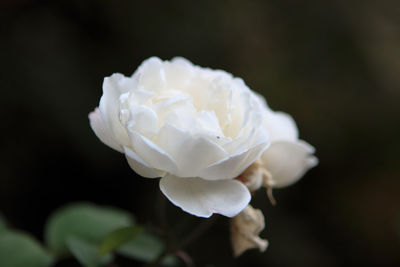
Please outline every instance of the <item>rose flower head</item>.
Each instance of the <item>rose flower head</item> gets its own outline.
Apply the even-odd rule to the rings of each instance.
[[[144,61],[130,78],[120,74],[115,74],[104,79],[102,95],[99,106],[89,115],[91,127],[100,140],[117,151],[124,153],[131,168],[140,175],[147,178],[161,178],[159,183],[161,191],[172,203],[189,213],[202,217],[209,217],[215,212],[232,218],[247,206],[251,198],[248,188],[236,178],[264,153],[270,144],[268,130],[264,125],[266,106],[255,93],[250,90],[243,81],[222,70],[214,70],[197,66],[183,58],[175,58],[170,61],[164,61],[154,57]]]

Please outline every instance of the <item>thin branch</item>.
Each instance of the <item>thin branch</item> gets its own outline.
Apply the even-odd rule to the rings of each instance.
[[[158,212],[160,223],[161,228],[163,233],[162,233],[165,243],[167,251],[170,246],[170,229],[169,229],[167,213],[166,208],[166,199],[163,194],[159,193],[159,199]]]
[[[187,246],[197,239],[207,230],[208,230],[217,219],[218,217],[215,215],[209,219],[199,224],[192,232],[188,234],[186,238],[181,241],[177,247],[177,250],[179,250]]]
[[[184,262],[187,267],[196,267],[196,266],[193,260],[190,256],[190,255],[185,252],[186,251],[181,250],[177,250],[175,253],[175,255],[176,255],[180,258],[181,258],[183,262]]]

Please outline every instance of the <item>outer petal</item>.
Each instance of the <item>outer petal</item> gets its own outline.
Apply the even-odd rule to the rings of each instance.
[[[89,114],[89,118],[91,127],[95,133],[98,138],[104,143],[114,149],[120,152],[124,152],[120,144],[115,140],[111,131],[104,122],[99,109],[97,107],[94,111]]]
[[[157,114],[151,109],[143,105],[139,106],[140,105],[137,105],[130,109],[130,113],[129,120],[127,124],[127,126],[130,130],[138,132],[144,135],[151,136],[155,134],[158,130],[158,121]]]
[[[177,171],[177,167],[173,158],[166,152],[160,147],[147,138],[134,131],[129,131],[132,146],[138,155],[146,162],[151,166],[156,169],[167,172],[171,173],[175,173]]]
[[[296,142],[289,142],[285,141],[272,143],[269,149],[266,150],[262,156],[266,169],[270,172],[275,183],[274,187],[282,187],[287,186],[295,182],[302,177],[307,170],[317,165],[318,159],[312,155],[314,152],[314,148],[306,142],[300,140]]]
[[[182,177],[196,177],[201,170],[209,165],[219,161],[227,156],[227,153],[219,145],[208,140],[202,137],[194,137],[189,133],[167,123],[160,130],[158,138],[158,142],[174,159],[178,167],[178,170],[172,174]]]
[[[160,189],[171,202],[185,211],[194,215],[201,217],[209,217],[214,213],[218,213],[232,218],[245,208],[249,202],[251,198],[249,191],[241,182],[235,180],[213,181],[207,181],[200,178],[181,178],[170,175],[167,175],[160,180]]]
[[[279,112],[267,111],[265,116],[264,127],[269,133],[271,142],[278,141],[296,141],[298,138],[298,130],[294,120],[291,116],[283,112]]]
[[[258,129],[255,140],[253,145],[247,154],[246,158],[242,163],[240,167],[238,168],[240,172],[235,177],[245,170],[246,169],[261,156],[264,151],[270,146],[269,136],[268,133],[261,129]]]
[[[160,176],[152,167],[136,154],[134,151],[127,147],[124,147],[125,154],[129,165],[136,173],[144,177],[151,178],[161,177]]]
[[[139,84],[148,90],[156,92],[162,89],[165,85],[165,75],[163,66],[163,62],[157,57],[151,57],[143,62],[136,72],[135,71],[134,77],[138,77]]]
[[[114,137],[120,144],[125,145],[129,145],[129,140],[128,136],[124,127],[120,121],[120,106],[119,99],[120,95],[126,91],[126,84],[132,81],[132,79],[129,79],[118,73],[105,78],[103,84],[103,94],[100,100],[99,108],[103,117],[104,121],[107,126],[111,131]]]
[[[164,64],[164,67],[168,84],[171,88],[177,88],[179,89],[185,86],[189,81],[193,74],[193,67],[192,63],[184,58],[178,57],[174,58],[169,62],[166,62],[166,64]]]
[[[269,145],[268,139],[264,138],[255,144],[249,149],[235,155],[233,155],[223,160],[213,164],[202,170],[199,176],[205,179],[210,180],[217,180],[228,179],[233,178],[238,176],[262,154]]]

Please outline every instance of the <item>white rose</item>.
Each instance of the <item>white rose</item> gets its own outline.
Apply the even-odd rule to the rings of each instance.
[[[272,111],[265,102],[263,98],[260,97],[260,102],[262,102],[265,108],[264,111],[264,128],[268,131],[271,144],[269,148],[262,154],[261,159],[266,170],[271,174],[273,187],[282,187],[290,185],[294,183],[302,177],[308,169],[312,168],[318,164],[318,159],[313,154],[315,151],[314,147],[302,140],[299,140],[298,135],[298,130],[295,122],[291,116],[285,113]]]
[[[240,182],[234,179],[258,158],[269,145],[268,134],[262,125],[263,115],[263,106],[256,95],[246,86],[242,79],[234,77],[227,72],[199,67],[182,58],[175,58],[170,61],[162,61],[156,57],[145,60],[130,78],[117,73],[105,79],[99,107],[89,115],[91,126],[99,139],[112,148],[125,154],[131,168],[140,175],[149,178],[162,177],[160,181],[160,189],[170,201],[187,212],[202,217],[209,217],[215,212],[232,218],[247,206],[251,197],[247,188]]]

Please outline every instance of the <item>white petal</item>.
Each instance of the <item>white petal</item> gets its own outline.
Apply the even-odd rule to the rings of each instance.
[[[207,180],[220,180],[231,179],[239,175],[241,172],[236,170],[241,163],[246,158],[248,151],[244,151],[240,153],[232,156],[231,156],[213,164],[204,169],[199,173],[199,177],[201,177]]]
[[[155,93],[151,91],[145,90],[144,89],[139,87],[140,88],[133,88],[136,90],[131,90],[130,93],[129,100],[128,100],[131,105],[134,104],[138,105],[147,104],[145,103],[151,101],[152,97],[154,97],[155,95]]]
[[[164,69],[163,68],[163,62],[159,58],[155,57],[151,57],[143,62],[134,75],[134,77],[138,77],[139,85],[147,89],[145,90],[150,90],[156,92],[161,90],[166,85]]]
[[[128,163],[133,170],[138,174],[144,177],[149,178],[153,178],[160,177],[159,173],[158,173],[147,163],[134,152],[134,151],[127,147],[124,147],[124,150]]]
[[[124,127],[120,121],[120,105],[119,101],[120,95],[126,91],[125,87],[120,85],[125,83],[129,79],[118,73],[113,75],[110,77],[105,77],[103,84],[103,94],[100,100],[99,108],[101,112],[103,118],[106,125],[110,128],[113,135],[118,142],[123,145],[129,145],[129,140],[128,136]]]
[[[162,149],[162,148],[155,144],[150,140],[136,132],[132,131],[128,131],[131,139],[132,146],[136,153],[146,162],[151,166],[156,169],[157,169],[171,173],[176,173],[177,167],[173,159],[169,154]]]
[[[129,130],[138,132],[143,135],[150,136],[154,135],[158,130],[158,121],[157,114],[151,109],[145,106],[140,106],[136,105],[130,109],[130,113],[129,120],[127,126]]]
[[[97,107],[94,111],[89,114],[89,118],[91,127],[95,133],[98,138],[104,143],[114,149],[120,152],[124,152],[121,146],[114,138],[111,132],[111,131],[104,122],[99,109]]]
[[[239,174],[249,167],[249,166],[257,160],[270,145],[269,141],[268,136],[264,131],[260,130],[259,131],[258,136],[256,140],[257,140],[253,145],[247,154],[246,158],[238,168]]]
[[[232,217],[236,215],[247,206],[251,198],[249,191],[241,182],[235,180],[213,181],[207,181],[200,178],[181,178],[170,175],[167,175],[160,180],[160,189],[171,202],[185,211],[191,214],[201,217],[210,217],[214,212],[225,216]]]
[[[317,158],[312,155],[314,152],[314,148],[306,142],[300,140],[296,142],[290,142],[284,141],[272,143],[269,149],[266,150],[262,156],[263,161],[267,170],[270,172],[275,183],[274,187],[282,187],[287,186],[295,182],[301,178],[307,170],[317,165],[318,161]]]
[[[259,157],[267,148],[269,144],[267,136],[263,135],[260,135],[259,140],[248,149],[241,152],[223,160],[213,164],[204,169],[200,172],[199,177],[209,180],[218,180],[234,178],[238,176]]]
[[[228,155],[223,149],[216,144],[202,137],[192,138],[188,140],[184,143],[180,149],[178,160],[179,168],[179,172],[180,176],[187,177],[192,177],[205,167],[222,159],[227,157]]]
[[[296,141],[298,138],[298,130],[294,120],[291,116],[287,114],[282,112],[278,112],[268,111],[265,117],[264,127],[266,128],[269,133],[271,142],[278,141]]]
[[[190,80],[193,74],[194,69],[192,63],[184,58],[176,57],[177,58],[173,58],[171,62],[165,62],[164,66],[166,77],[169,87],[179,89],[183,88]]]
[[[196,111],[191,102],[191,98],[183,95],[177,95],[175,96],[167,96],[155,97],[153,100],[154,103],[151,108],[156,112],[160,120],[164,120],[164,119],[168,114],[176,112],[177,114],[186,113],[181,115],[187,115],[193,117]],[[178,112],[182,110],[184,112]]]
[[[165,124],[160,130],[158,138],[158,142],[174,159],[178,167],[177,172],[170,172],[181,177],[196,177],[201,170],[209,165],[227,157],[227,153],[218,145],[202,137],[194,137],[188,132],[177,128],[169,124]]]
[[[219,137],[224,135],[220,127],[218,119],[214,111],[205,110],[201,110],[203,111],[198,112],[196,120],[196,125],[199,130],[199,132],[204,132],[209,134],[210,135],[219,136]]]
[[[234,139],[231,142],[224,144],[223,148],[231,154],[237,154],[242,152],[243,151],[248,149],[249,145],[249,143],[252,143],[252,141],[257,135],[257,130],[261,130],[261,129],[254,127],[251,129],[242,129],[239,135]]]

